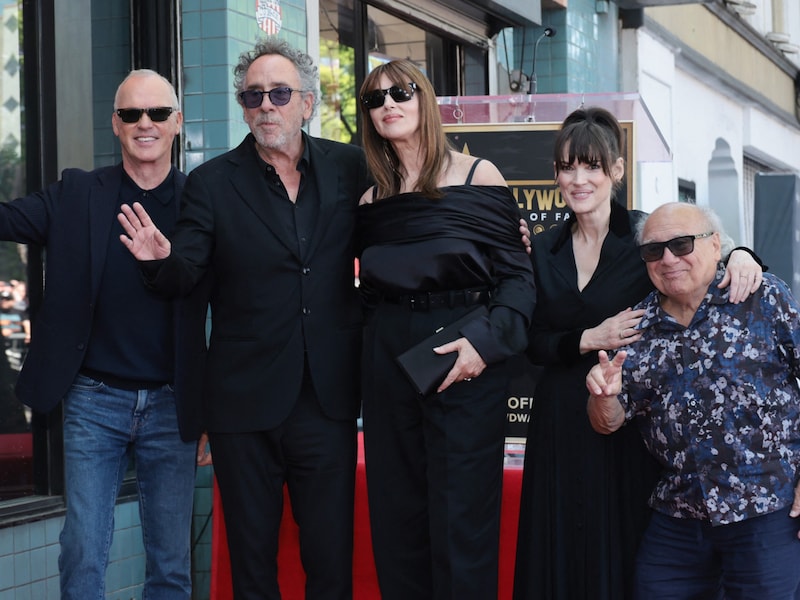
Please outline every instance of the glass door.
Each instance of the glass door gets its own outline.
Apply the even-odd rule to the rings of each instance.
[[[28,299],[26,281],[27,247],[21,244],[0,242],[0,501],[32,494],[34,489],[33,480],[33,440],[30,411],[19,402],[14,393],[14,387],[30,338],[30,321],[28,317]],[[25,123],[23,73],[25,61],[22,49],[22,2],[0,2],[0,124],[0,201],[5,202],[23,195],[26,188]]]
[[[444,37],[390,13],[358,0],[320,0],[320,73],[322,100],[320,108],[322,137],[345,142],[358,142],[358,117],[357,92],[366,74],[377,65],[396,59],[411,59],[431,79],[438,95],[458,95],[462,84],[462,44]]]

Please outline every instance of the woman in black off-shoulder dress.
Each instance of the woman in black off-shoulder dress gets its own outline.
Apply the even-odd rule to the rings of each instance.
[[[493,164],[451,151],[444,137],[433,87],[410,61],[394,61],[374,69],[362,87],[364,145],[376,186],[365,194],[358,209],[358,234],[361,245],[360,282],[367,310],[363,356],[363,409],[368,495],[374,554],[383,600],[435,599],[490,600],[497,595],[499,529],[506,395],[509,376],[506,359],[524,349],[535,296],[531,265],[519,235],[519,212],[501,174]],[[396,362],[396,356],[474,309],[486,305],[488,313],[468,321],[457,340],[443,346],[443,351],[458,353],[455,364],[435,391],[426,395],[417,393]]]

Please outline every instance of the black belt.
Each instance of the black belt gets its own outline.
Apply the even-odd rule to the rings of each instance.
[[[425,311],[437,308],[452,308],[458,306],[469,306],[477,304],[486,304],[491,296],[488,289],[471,290],[454,290],[438,292],[426,292],[411,294],[406,294],[394,297],[382,297],[384,302],[405,306],[412,310]]]

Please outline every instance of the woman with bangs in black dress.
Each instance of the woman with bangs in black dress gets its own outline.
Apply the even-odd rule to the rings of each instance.
[[[497,597],[499,532],[507,387],[509,380],[508,358],[526,348],[529,320],[536,301],[531,264],[519,234],[519,210],[499,170],[492,163],[453,151],[447,143],[432,85],[412,62],[401,60],[382,65],[371,72],[361,88],[363,144],[376,185],[363,195],[358,210],[361,287],[367,310],[362,367],[363,410],[368,497],[375,561],[383,600],[434,599],[490,600]],[[488,310],[469,318],[454,341],[441,345],[437,353],[454,353],[456,362],[433,392],[418,393],[395,360],[401,353],[482,305]]]
[[[615,350],[639,339],[637,326],[644,311],[631,309],[653,289],[634,237],[637,225],[647,214],[628,209],[613,198],[625,175],[623,129],[615,117],[602,107],[587,107],[576,110],[565,119],[556,138],[553,158],[557,186],[571,214],[566,223],[534,237],[531,256],[538,294],[527,354],[533,363],[544,367],[536,387],[527,437],[515,569],[514,600],[626,600],[631,598],[634,560],[638,544],[649,520],[648,499],[661,470],[645,447],[637,427],[625,427],[611,435],[600,435],[592,429],[587,414],[586,374],[597,361],[597,350]],[[730,285],[730,302],[740,302],[757,289],[761,281],[761,267],[746,248],[732,252],[723,286]]]

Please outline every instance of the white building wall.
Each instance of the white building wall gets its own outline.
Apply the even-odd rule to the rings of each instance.
[[[792,127],[768,114],[755,108],[746,107],[744,113],[743,147],[746,153],[761,161],[783,170],[800,172],[800,128]]]
[[[674,157],[675,151],[675,53],[641,29],[635,31],[638,38],[639,58],[639,92]],[[674,161],[670,163],[643,163],[639,165],[637,191],[639,195],[639,207],[648,213],[661,204],[677,200],[677,178]]]
[[[665,202],[677,200],[678,178],[694,183],[698,205],[710,205],[723,219],[724,225],[737,244],[752,244],[752,199],[743,198],[743,162],[746,155],[777,170],[800,172],[800,130],[797,123],[780,120],[725,86],[713,73],[704,72],[681,58],[680,49],[671,47],[641,27],[636,34],[636,78],[630,72],[630,67],[623,67],[623,81],[629,85],[638,77],[638,90],[670,146],[673,163],[647,163],[639,166],[637,191],[640,209],[648,211]],[[622,58],[633,45],[629,37],[623,36]],[[720,157],[730,153],[730,170]],[[728,179],[727,173],[735,173],[735,182]]]
[[[728,199],[730,203],[740,203],[741,194],[743,109],[735,100],[731,100],[718,86],[712,85],[685,71],[679,70],[676,79],[676,118],[677,122],[674,161],[677,177],[695,183],[697,204],[711,205],[712,194],[709,188],[709,164],[715,151],[722,143],[729,147],[735,170],[739,175],[739,184],[735,189],[736,197]],[[741,238],[740,220],[733,216],[741,213],[733,207],[731,217],[723,221],[730,235],[736,239]],[[712,207],[719,212],[719,206]]]

